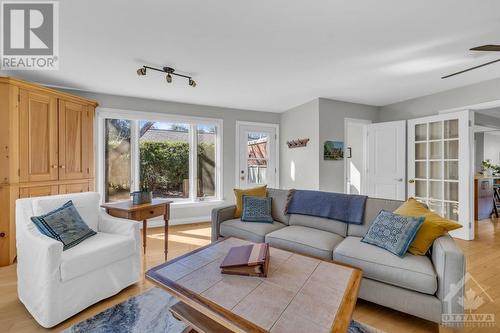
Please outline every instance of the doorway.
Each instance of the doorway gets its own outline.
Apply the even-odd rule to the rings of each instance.
[[[266,185],[271,188],[279,188],[279,168],[278,164],[279,158],[279,151],[277,144],[279,141],[278,134],[280,125],[274,124],[242,122],[238,121],[236,124],[236,155],[237,159],[236,176],[236,185],[240,188],[248,188],[260,185]]]

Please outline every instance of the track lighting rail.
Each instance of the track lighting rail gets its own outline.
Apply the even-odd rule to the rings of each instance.
[[[188,84],[193,87],[196,87],[197,83],[193,80],[191,76],[176,73],[174,68],[166,66],[162,68],[157,68],[149,66],[144,65],[136,71],[139,76],[144,76],[147,74],[147,70],[151,70],[166,73],[166,81],[169,83],[173,82],[172,81],[172,76],[170,75],[173,75],[181,77],[188,79]]]

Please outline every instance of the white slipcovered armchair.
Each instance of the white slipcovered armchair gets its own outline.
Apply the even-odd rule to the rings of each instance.
[[[137,282],[140,276],[140,263],[141,249],[138,223],[109,216],[99,207],[100,198],[98,193],[83,193],[51,196],[16,200],[16,228],[18,297],[39,324],[46,328],[54,326],[91,305],[101,300],[116,294],[126,287]],[[41,215],[61,206],[70,199],[87,225],[98,233],[64,252],[62,243],[40,233],[30,219],[32,216]]]

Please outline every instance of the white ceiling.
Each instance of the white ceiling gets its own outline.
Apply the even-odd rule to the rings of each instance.
[[[500,63],[446,80],[439,79],[443,75],[499,58],[500,53],[475,53],[467,51],[470,47],[493,43],[500,44],[500,0],[343,0],[283,0],[265,1],[219,0],[215,1],[189,0],[178,1],[60,0],[60,71],[37,71],[0,72],[1,75],[10,75],[53,85],[98,92],[201,104],[278,112],[319,97],[376,105],[384,105],[494,78],[500,77]],[[142,78],[136,75],[136,69],[144,64],[155,66],[169,65],[194,76],[198,83],[196,88],[189,87],[184,80],[174,78],[174,84],[167,85],[162,75],[156,72]]]

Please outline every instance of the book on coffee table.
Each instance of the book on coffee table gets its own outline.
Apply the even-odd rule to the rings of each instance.
[[[222,273],[227,274],[266,277],[267,275],[269,263],[269,245],[265,243],[258,244],[254,244],[235,247],[231,248],[220,266]]]

